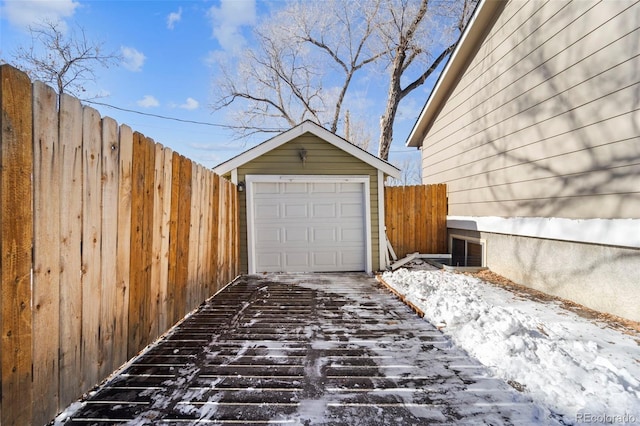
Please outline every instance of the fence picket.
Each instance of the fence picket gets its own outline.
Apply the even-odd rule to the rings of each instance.
[[[220,277],[220,273],[218,267],[218,255],[219,237],[218,235],[219,221],[212,218],[219,218],[220,207],[219,209],[220,189],[220,177],[214,174],[213,176],[211,190],[211,202],[212,220],[210,236],[211,248],[209,259],[208,259],[213,270],[211,278],[212,294],[214,294],[221,288]]]
[[[117,123],[112,119],[107,117],[102,120],[102,224],[101,233],[102,237],[101,254],[102,261],[101,270],[100,326],[99,353],[99,378],[105,377],[113,371],[119,364],[114,364],[114,340],[116,317],[117,284],[114,272],[117,268],[117,248],[119,181],[119,144]]]
[[[200,169],[197,164],[192,163],[192,176],[191,185],[192,189],[190,205],[191,207],[190,217],[191,217],[189,232],[188,265],[188,278],[187,301],[188,311],[194,308],[195,301],[197,300],[196,288],[195,283],[197,279],[198,259],[197,260],[198,249],[199,226],[200,222],[198,201],[200,192],[199,181]]]
[[[162,239],[162,212],[164,192],[163,184],[164,180],[164,148],[161,144],[157,143],[152,146],[155,166],[153,170],[153,199],[152,214],[150,219],[152,236],[151,247],[151,266],[149,274],[150,286],[150,339],[156,338],[159,334],[160,329],[159,325],[162,314],[162,293],[160,279],[160,270]]]
[[[62,284],[60,290],[60,406],[65,407],[82,394],[80,348],[81,344],[82,314],[82,176],[82,107],[79,100],[63,93],[60,100],[60,163],[61,167],[59,191],[61,201],[60,208],[60,280]]]
[[[33,293],[34,306],[33,319],[33,393],[48,396],[41,403],[34,406],[33,419],[34,424],[46,424],[49,420],[49,412],[58,410],[58,397],[59,385],[58,373],[60,285],[60,225],[59,221],[60,195],[57,190],[60,177],[60,164],[58,160],[58,98],[54,90],[42,83],[36,82],[33,87],[34,93],[34,148],[34,226]]]
[[[0,333],[0,383],[1,397],[0,423],[7,425],[32,424],[32,406],[27,402],[31,400],[32,385],[32,314],[30,309],[32,297],[31,286],[33,215],[31,203],[32,191],[31,175],[33,166],[32,87],[27,75],[4,65],[0,70],[0,103],[2,111],[0,115],[0,226]]]
[[[142,332],[144,321],[147,315],[144,300],[145,295],[143,271],[144,267],[143,238],[143,228],[144,176],[144,164],[145,160],[144,149],[144,135],[134,131],[133,138],[131,212],[130,280],[128,326],[128,358],[134,355],[140,350],[140,343],[143,339]]]
[[[168,291],[169,257],[170,242],[169,238],[171,214],[172,194],[172,175],[173,153],[171,149],[167,148],[163,148],[162,181],[162,194],[160,230],[160,235],[161,241],[160,245],[159,284],[160,289],[159,294],[160,303],[159,318],[159,331],[161,333],[168,329],[174,322],[170,320],[168,306]]]
[[[178,314],[177,287],[178,238],[178,219],[180,192],[181,187],[180,182],[180,177],[181,161],[180,156],[177,152],[173,152],[172,157],[171,184],[171,200],[169,230],[169,239],[170,243],[169,247],[168,258],[167,309],[170,324],[177,322],[179,318]]]
[[[187,289],[188,277],[189,255],[189,234],[191,219],[191,201],[192,179],[192,166],[191,161],[183,156],[181,156],[180,177],[180,185],[181,185],[178,203],[178,227],[176,244],[178,245],[177,249],[176,268],[176,289],[177,319],[182,318],[190,309],[187,304]]]
[[[128,329],[129,307],[131,243],[132,181],[133,143],[133,134],[131,128],[125,125],[121,125],[119,135],[120,146],[119,153],[118,220],[117,243],[117,255],[116,276],[117,296],[115,305],[116,319],[114,333],[114,365],[120,365],[127,360]]]
[[[83,387],[88,388],[96,384],[99,380],[99,371],[97,361],[99,357],[101,277],[101,223],[102,219],[101,200],[101,183],[102,179],[101,160],[101,152],[100,115],[94,108],[84,107],[83,112],[82,150],[83,154],[83,180],[82,243],[82,338],[81,345],[82,383]]]

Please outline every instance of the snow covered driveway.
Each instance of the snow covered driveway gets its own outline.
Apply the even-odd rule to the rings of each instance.
[[[56,418],[56,424],[206,424],[394,425],[451,424],[555,424],[549,412],[489,373],[487,369],[453,344],[449,338],[415,314],[373,278],[362,274],[327,274],[243,276],[207,302],[164,337],[131,362],[117,375]]]

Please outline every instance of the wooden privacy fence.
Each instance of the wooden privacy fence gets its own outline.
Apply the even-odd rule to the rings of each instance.
[[[433,185],[401,186],[385,187],[385,219],[387,236],[398,258],[402,258],[409,254],[416,252],[427,254],[440,254],[448,252],[446,216],[448,210],[446,184],[435,184]]]
[[[0,425],[43,424],[130,358],[238,274],[238,245],[237,194],[235,186],[202,167],[108,117],[101,118],[97,111],[64,94],[60,99],[50,87],[38,82],[32,84],[26,75],[7,65],[0,66],[1,135],[0,140],[0,285]]]

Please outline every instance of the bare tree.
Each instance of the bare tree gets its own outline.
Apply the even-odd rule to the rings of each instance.
[[[255,35],[256,43],[254,48],[244,50],[237,63],[221,64],[221,77],[216,85],[217,98],[212,108],[216,111],[235,103],[240,103],[242,107],[240,113],[235,114],[232,127],[242,134],[247,135],[264,131],[265,124],[282,123],[282,128],[275,127],[270,131],[279,131],[283,128],[293,126],[307,119],[320,122],[319,116],[325,108],[323,99],[321,95],[322,89],[316,70],[307,64],[306,53],[290,43],[282,34],[279,27],[256,28]]]
[[[333,117],[330,123],[330,130],[336,133],[343,103],[348,89],[355,73],[365,66],[374,62],[383,56],[386,52],[372,51],[370,47],[370,42],[376,30],[376,21],[381,0],[375,0],[367,2],[359,2],[334,0],[326,3],[316,2],[309,4],[305,2],[303,8],[299,2],[295,7],[285,10],[287,14],[295,24],[292,29],[294,37],[301,43],[307,43],[317,48],[342,75],[341,85],[334,100]]]
[[[468,19],[472,7],[478,0],[443,1],[439,0],[421,0],[417,2],[410,0],[386,0],[383,8],[384,22],[380,22],[379,28],[384,50],[389,52],[389,84],[386,107],[380,121],[379,157],[387,161],[393,136],[393,126],[401,100],[426,81],[452,52]],[[409,77],[412,65],[419,70],[417,76]],[[402,86],[403,78],[410,81]]]
[[[242,112],[235,115],[234,128],[244,135],[261,132],[266,123],[280,122],[292,126],[309,119],[327,127],[333,132],[337,131],[346,94],[355,74],[364,67],[380,59],[385,52],[371,51],[370,43],[375,33],[375,22],[380,0],[364,0],[358,3],[351,0],[334,0],[325,2],[308,2],[300,1],[291,3],[255,29],[256,43],[253,48],[247,49],[237,63],[222,65],[222,78],[215,84],[217,96],[213,106],[216,111],[235,103],[242,103]]]
[[[470,6],[478,0],[333,0],[322,2],[296,0],[271,16],[254,30],[255,44],[243,52],[241,57],[221,66],[221,77],[215,84],[216,98],[212,106],[217,111],[235,104],[238,108],[233,116],[234,128],[240,137],[265,132],[266,128],[276,133],[308,119],[326,127],[335,133],[341,120],[345,119],[343,112],[353,82],[360,76],[376,79],[375,73],[364,74],[363,69],[382,70],[389,76],[389,88],[385,111],[380,122],[380,137],[379,156],[387,161],[393,133],[393,126],[401,100],[426,81],[451,52],[468,17]],[[353,131],[348,139],[362,145]],[[351,114],[350,119],[352,123],[356,121]]]
[[[29,27],[32,41],[29,47],[20,46],[13,54],[14,65],[27,73],[34,80],[38,80],[52,84],[57,88],[59,94],[68,93],[78,96],[87,90],[85,86],[87,82],[95,81],[95,70],[96,66],[107,67],[117,64],[120,60],[120,56],[115,53],[103,53],[103,44],[93,42],[87,39],[85,32],[81,27],[76,31],[66,32],[61,22],[44,21],[40,24]]]

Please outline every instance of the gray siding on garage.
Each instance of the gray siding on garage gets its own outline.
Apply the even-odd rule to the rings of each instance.
[[[371,235],[372,270],[379,270],[378,183],[378,170],[355,157],[314,135],[306,133],[262,155],[238,168],[238,181],[244,181],[246,175],[368,175],[370,179]],[[242,272],[248,272],[246,210],[246,196],[242,194],[239,198],[240,230],[240,268]],[[302,147],[307,151],[307,159],[303,165],[298,152]]]
[[[423,140],[423,183],[447,183],[449,191],[449,214],[470,216],[536,216],[578,218],[640,218],[640,3],[627,1],[547,1],[510,1],[505,6],[469,63]]]

